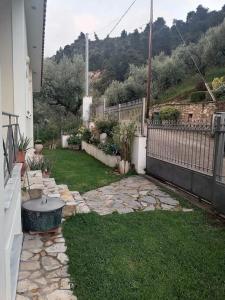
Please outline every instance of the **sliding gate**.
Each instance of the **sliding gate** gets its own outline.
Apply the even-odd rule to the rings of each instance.
[[[225,127],[225,114],[215,116],[213,124],[197,123],[183,123],[163,121],[151,121],[148,125],[147,160],[147,173],[151,175],[172,183],[199,197],[211,202],[220,213],[225,213],[225,166],[224,149]]]

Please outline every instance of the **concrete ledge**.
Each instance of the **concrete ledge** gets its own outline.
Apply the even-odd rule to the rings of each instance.
[[[87,153],[103,163],[104,164],[112,168],[115,168],[118,164],[121,159],[120,156],[113,156],[105,154],[102,150],[99,149],[95,146],[87,143],[83,141],[82,142],[82,150],[86,151]]]

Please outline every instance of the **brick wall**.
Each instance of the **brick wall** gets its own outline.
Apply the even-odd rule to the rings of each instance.
[[[171,106],[179,110],[180,112],[180,119],[187,122],[188,121],[202,121],[211,122],[212,116],[216,111],[225,111],[225,103],[221,102],[214,103],[212,102],[193,104],[195,103],[177,103],[173,102],[171,103],[161,104],[153,106],[150,113],[151,117],[154,114],[158,114],[163,107],[171,107]]]

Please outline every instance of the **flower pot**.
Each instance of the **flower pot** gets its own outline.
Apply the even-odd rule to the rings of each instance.
[[[43,144],[35,144],[35,148],[34,146],[36,154],[41,154],[43,149]]]
[[[25,152],[23,151],[18,151],[16,159],[17,164],[18,163],[24,163],[25,161]]]
[[[121,175],[124,175],[128,173],[130,169],[130,163],[127,161],[121,160],[119,163],[119,171]]]

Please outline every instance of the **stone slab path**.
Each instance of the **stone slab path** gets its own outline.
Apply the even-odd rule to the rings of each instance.
[[[35,235],[25,234],[24,237],[23,248],[21,256],[21,260],[19,274],[17,289],[17,295],[16,300],[74,300],[78,299],[72,295],[70,279],[67,270],[68,258],[65,253],[66,249],[65,242],[60,229],[58,233]]]
[[[134,212],[135,211],[152,211],[156,210],[179,211],[183,211],[188,212],[193,210],[189,209],[182,208],[179,202],[168,194],[160,190],[160,188],[153,183],[141,176],[132,176],[112,184],[86,193],[83,195],[83,199],[90,210],[96,212],[101,215],[105,215],[117,212],[121,214]]]

